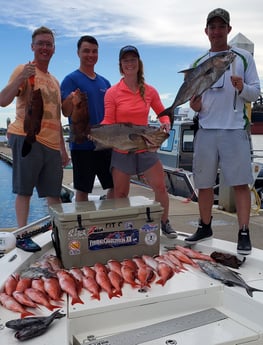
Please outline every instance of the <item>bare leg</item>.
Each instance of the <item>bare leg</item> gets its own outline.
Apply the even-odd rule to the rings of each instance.
[[[236,205],[237,214],[239,226],[240,230],[245,224],[247,228],[248,226],[250,217],[251,201],[251,196],[250,191],[248,185],[241,185],[239,186],[234,186],[235,203]]]
[[[62,202],[61,201],[60,197],[47,197],[47,202],[49,207],[50,206],[54,204],[58,204]]]
[[[112,168],[112,174],[114,186],[114,197],[117,198],[123,198],[128,197],[130,186],[130,175],[127,174],[115,168]]]
[[[76,193],[75,200],[76,202],[87,201],[88,201],[88,193],[77,190],[76,189]]]
[[[157,161],[151,168],[144,172],[145,178],[146,176],[147,181],[153,190],[155,195],[155,200],[159,202],[164,209],[163,212],[161,219],[164,223],[166,222],[168,218],[169,208],[169,199],[167,191],[165,184],[165,180],[163,168],[160,162],[161,161]]]
[[[114,197],[114,188],[110,188],[112,189],[108,189],[107,192],[107,199],[113,199]]]
[[[19,228],[24,226],[27,225],[28,215],[29,214],[30,202],[31,196],[17,195],[16,198],[15,206],[16,212],[17,224]]]
[[[214,203],[214,193],[213,188],[209,188],[207,189],[200,189],[198,193],[198,201],[200,216],[201,219],[204,224],[209,224],[211,220],[213,203]]]

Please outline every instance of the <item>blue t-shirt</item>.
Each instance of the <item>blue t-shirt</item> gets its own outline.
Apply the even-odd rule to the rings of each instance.
[[[85,92],[87,94],[88,102],[88,110],[90,117],[90,124],[93,125],[99,124],[104,118],[104,97],[107,89],[111,86],[109,81],[103,77],[98,74],[97,73],[95,79],[92,79],[79,70],[76,70],[71,73],[65,77],[61,84],[61,93],[62,101],[73,91],[74,91],[78,88],[81,92]],[[73,142],[70,142],[70,150],[93,150],[95,146],[92,141],[88,140],[81,144],[77,144]],[[69,125],[71,122],[71,117],[69,117]]]

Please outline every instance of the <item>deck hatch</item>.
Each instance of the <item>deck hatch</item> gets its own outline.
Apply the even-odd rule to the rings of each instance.
[[[195,328],[219,321],[227,318],[227,316],[214,308],[210,308],[202,311],[175,318],[165,321],[148,326],[119,333],[111,336],[101,337],[97,339],[86,337],[88,338],[81,342],[82,343],[76,342],[76,337],[73,345],[124,345],[136,345],[159,338]]]

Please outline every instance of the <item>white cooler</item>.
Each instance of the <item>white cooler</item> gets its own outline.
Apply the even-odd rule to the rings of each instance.
[[[160,227],[161,217],[163,210],[159,202],[156,202],[142,196],[137,196],[128,198],[57,204],[50,207],[50,212],[53,228],[52,237],[57,256],[61,259],[64,267],[68,269],[74,267],[93,266],[96,262],[105,263],[111,259],[122,260],[126,258],[131,258],[136,255],[140,256],[144,254],[153,256],[159,254],[160,240]]]

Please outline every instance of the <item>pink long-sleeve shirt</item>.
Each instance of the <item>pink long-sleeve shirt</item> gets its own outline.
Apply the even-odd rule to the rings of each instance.
[[[105,115],[103,120],[100,124],[128,123],[139,125],[148,125],[148,118],[151,107],[156,114],[160,113],[165,109],[161,101],[159,94],[155,88],[145,83],[145,91],[144,100],[141,96],[138,89],[135,93],[128,88],[123,79],[122,78],[119,82],[107,90],[104,100],[105,106]],[[160,123],[170,123],[168,116],[164,116],[160,118]]]

